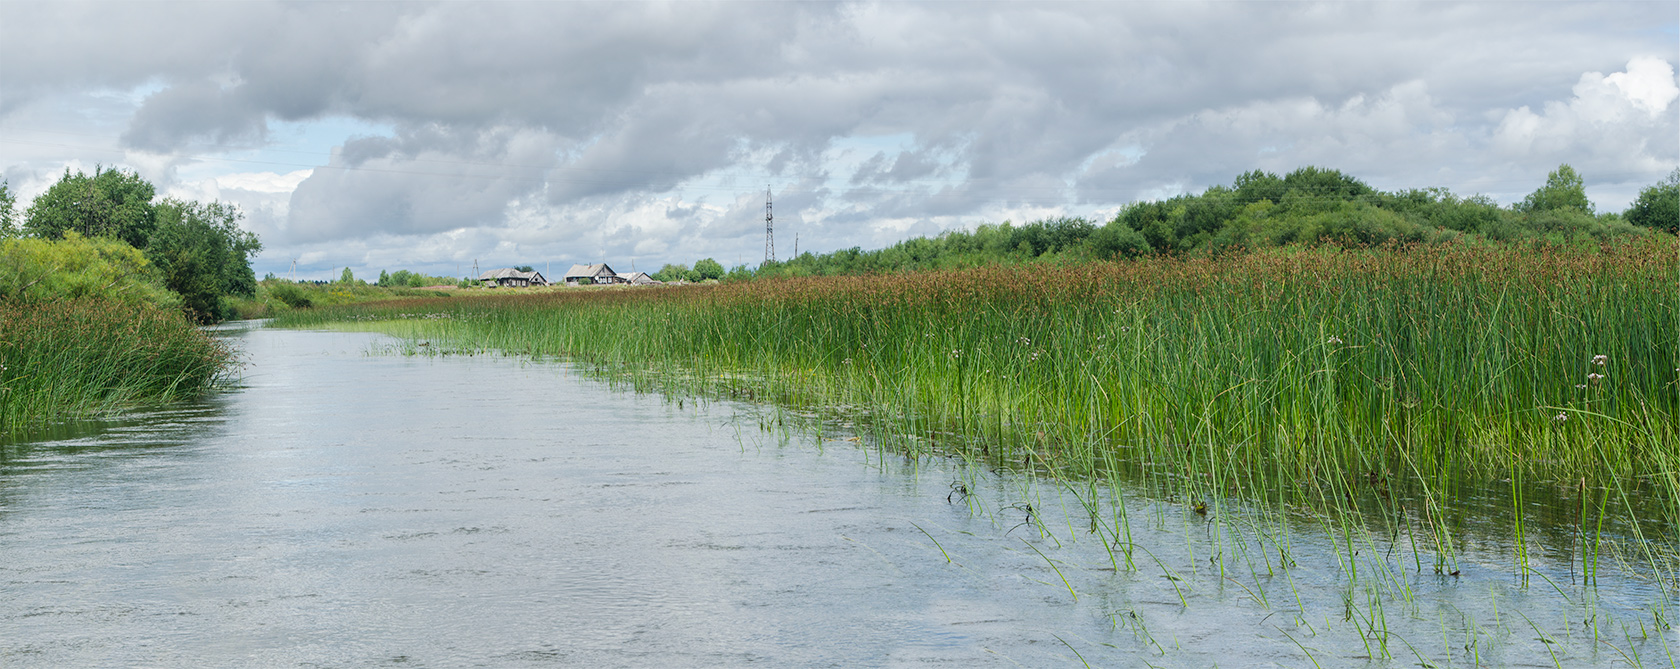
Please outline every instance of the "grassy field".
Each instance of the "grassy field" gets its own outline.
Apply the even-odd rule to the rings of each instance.
[[[43,421],[179,399],[202,391],[233,361],[232,351],[188,321],[178,309],[94,299],[32,303],[0,302],[0,440]]]

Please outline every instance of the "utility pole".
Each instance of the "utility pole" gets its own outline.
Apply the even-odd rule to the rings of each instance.
[[[766,213],[765,217],[766,227],[765,256],[765,262],[775,262],[776,258],[774,249],[773,234],[773,219],[771,195],[770,187],[767,185]]]

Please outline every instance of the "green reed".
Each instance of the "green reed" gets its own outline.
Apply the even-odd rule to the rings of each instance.
[[[179,399],[202,391],[234,360],[231,350],[189,322],[178,310],[100,300],[81,300],[34,304],[0,302],[0,439],[10,436],[34,424],[75,416]]]
[[[902,421],[915,435],[953,435],[1000,459],[1088,473],[1114,461],[1133,468],[1156,462],[1195,462],[1247,479],[1261,468],[1306,480],[1359,475],[1506,478],[1514,471],[1549,479],[1628,477],[1653,484],[1672,479],[1677,430],[1676,259],[1672,241],[1649,241],[1602,248],[1448,246],[1367,250],[1277,251],[1213,259],[1098,263],[1061,269],[999,267],[906,275],[783,280],[650,290],[571,291],[507,298],[413,301],[289,314],[280,323],[299,326],[345,319],[406,321],[403,331],[442,342],[577,359],[614,369],[652,372],[667,382],[717,388],[808,406],[857,407]]]
[[[765,401],[859,421],[913,456],[938,451],[1075,480],[1093,477],[1142,481],[1164,499],[1218,517],[1226,500],[1262,500],[1282,513],[1313,513],[1340,533],[1349,588],[1368,576],[1404,601],[1411,593],[1387,564],[1365,565],[1377,544],[1406,547],[1416,568],[1455,577],[1462,518],[1455,506],[1466,491],[1498,483],[1511,489],[1518,579],[1528,577],[1524,491],[1533,486],[1585,491],[1606,502],[1581,556],[1595,577],[1607,517],[1632,547],[1629,562],[1664,584],[1675,577],[1675,522],[1680,516],[1680,405],[1676,278],[1680,272],[1674,240],[1649,239],[1601,247],[1446,245],[1419,247],[1285,249],[1213,258],[1084,264],[1062,268],[998,267],[901,275],[774,280],[709,286],[608,290],[568,289],[516,297],[405,301],[285,314],[277,323],[299,327],[345,322],[406,337],[413,352],[496,350],[517,354],[564,356],[639,387]],[[1289,561],[1288,538],[1257,524],[1255,534],[1275,545],[1261,559]],[[1111,543],[1131,565],[1133,544]]]

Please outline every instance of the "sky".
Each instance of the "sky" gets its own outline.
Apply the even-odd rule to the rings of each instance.
[[[346,266],[365,279],[398,268],[454,277],[517,264],[560,273],[572,263],[605,261],[621,272],[711,257],[729,267],[764,260],[766,197],[773,199],[775,255],[885,246],[908,237],[1058,216],[1110,217],[1127,203],[1201,191],[1257,168],[1281,174],[1308,165],[1339,169],[1383,190],[1437,187],[1511,203],[1533,191],[1562,163],[1577,168],[1598,211],[1618,211],[1680,164],[1680,6],[1673,2],[862,2],[105,2],[0,0],[0,172],[23,206],[69,171],[114,167],[137,171],[167,197],[237,203],[265,247],[253,264],[258,274],[334,279]]]

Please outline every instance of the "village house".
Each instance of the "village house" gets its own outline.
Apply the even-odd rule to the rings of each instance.
[[[626,275],[618,275],[618,280],[622,283],[633,285],[654,285],[662,283],[653,279],[644,272],[633,272]]]
[[[574,264],[566,273],[563,278],[563,282],[567,285],[591,284],[604,285],[622,282],[617,274],[605,263],[596,264]]]
[[[550,285],[539,271],[524,272],[513,268],[502,268],[484,272],[477,278],[480,282],[501,287],[514,287],[545,286]]]

